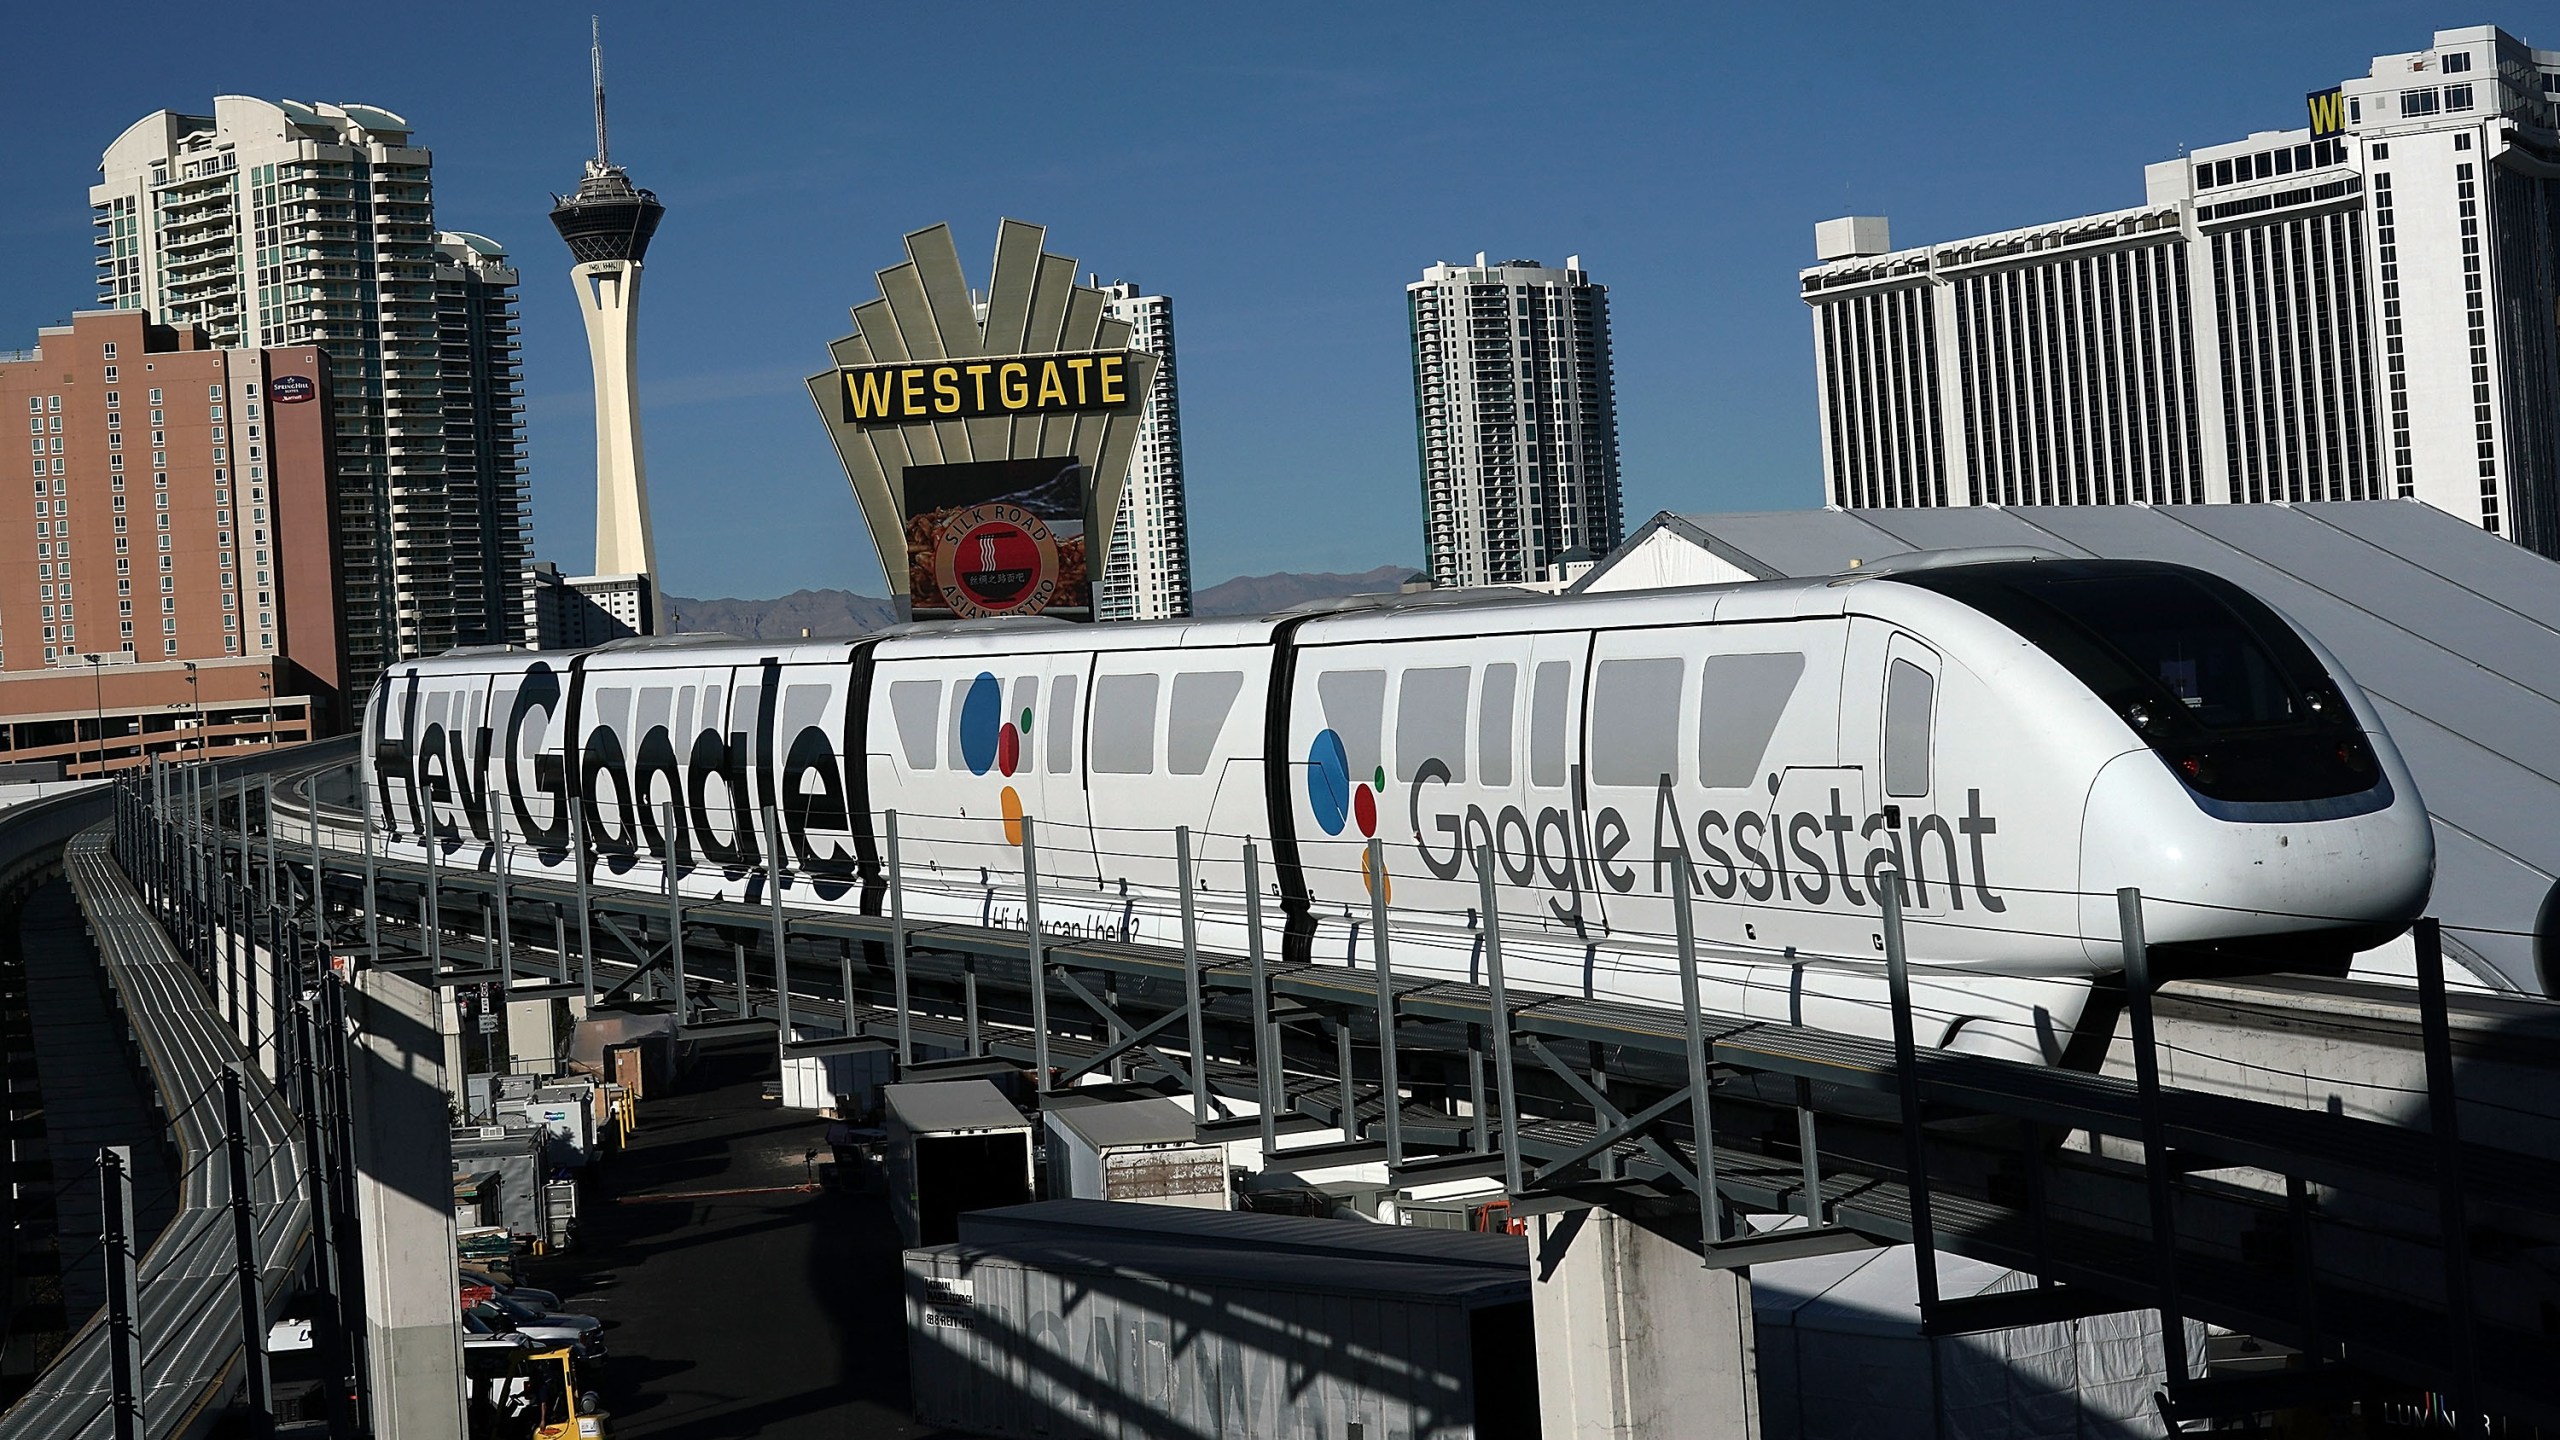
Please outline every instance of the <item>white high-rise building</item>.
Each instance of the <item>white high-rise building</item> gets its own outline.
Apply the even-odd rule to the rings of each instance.
[[[1993,504],[2220,503],[2409,497],[2430,503],[2548,555],[2560,556],[2560,197],[2560,52],[2534,50],[2494,26],[2438,31],[2430,49],[2375,58],[2367,75],[2312,98],[2314,128],[2265,132],[2146,167],[2146,203],[2130,209],[1896,251],[1880,217],[1853,217],[1817,226],[1817,265],[1800,276],[1812,316],[1827,498],[1839,507]]]
[[[1134,283],[1096,284],[1105,299],[1106,316],[1132,326],[1129,345],[1157,357],[1158,366],[1147,396],[1104,568],[1094,589],[1097,620],[1137,620],[1189,616],[1192,596],[1172,306],[1168,297],[1142,294]]]
[[[1408,290],[1428,563],[1432,582],[1440,586],[1536,584],[1575,562],[1592,560],[1618,545],[1623,526],[1606,288],[1592,283],[1575,255],[1558,270],[1529,259],[1490,265],[1481,252],[1472,266],[1434,264]]]
[[[498,248],[478,236],[440,235],[434,226],[430,152],[414,144],[409,122],[382,108],[217,96],[211,116],[158,111],[135,123],[103,153],[100,182],[90,189],[100,304],[203,328],[216,347],[318,345],[328,354],[343,537],[340,580],[348,649],[345,691],[360,696],[383,667],[398,658],[518,638],[526,493],[520,453],[521,390],[514,359],[514,275]],[[264,462],[258,437],[240,435],[232,459],[255,479]]]

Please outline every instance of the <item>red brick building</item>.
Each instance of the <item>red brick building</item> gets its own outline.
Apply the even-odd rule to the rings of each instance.
[[[317,347],[213,350],[195,329],[153,325],[142,311],[81,312],[69,325],[43,329],[36,350],[0,357],[0,426],[26,419],[26,468],[10,467],[0,445],[0,762],[61,759],[74,777],[207,743],[261,744],[331,733],[345,724],[344,639],[338,616],[338,545],[327,361]]]

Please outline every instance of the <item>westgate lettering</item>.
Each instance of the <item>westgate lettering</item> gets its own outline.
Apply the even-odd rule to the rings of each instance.
[[[839,371],[847,424],[874,425],[1116,409],[1130,404],[1127,351],[846,367]]]

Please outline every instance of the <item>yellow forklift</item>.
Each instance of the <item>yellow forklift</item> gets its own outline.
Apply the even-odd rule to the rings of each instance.
[[[471,1337],[463,1347],[469,1440],[600,1440],[607,1434],[596,1394],[580,1387],[573,1354],[567,1346],[544,1349],[520,1334]]]

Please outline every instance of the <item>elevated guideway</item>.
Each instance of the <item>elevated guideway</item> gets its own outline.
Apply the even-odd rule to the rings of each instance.
[[[472,984],[670,1013],[694,1032],[770,1029],[785,1060],[852,1048],[957,1052],[959,1059],[909,1065],[916,1079],[999,1064],[1034,1068],[1053,1084],[1108,1071],[1163,1078],[1197,1095],[1205,1134],[1234,1141],[1317,1123],[1344,1136],[1290,1160],[1382,1163],[1399,1183],[1494,1176],[1519,1216],[1599,1207],[1681,1240],[1717,1268],[1885,1242],[1941,1247],[2038,1275],[2036,1291],[1923,1306],[1939,1333],[2135,1308],[2197,1318],[2301,1348],[2311,1363],[2270,1382],[2172,1381],[2167,1402],[2181,1416],[2246,1413],[2388,1386],[2452,1395],[2477,1410],[2560,1424],[2560,1393],[2546,1379],[2560,1284],[2545,1262],[2560,1243],[2560,1155],[2541,1143],[2551,1116],[2497,1125],[2495,1106],[2467,1108],[2460,1056],[2547,1074],[2539,1039],[2439,988],[2325,1020],[2320,994],[2281,983],[2126,995],[2134,1076],[2029,1067],[1701,1011],[1654,1008],[1318,965],[1187,954],[1178,948],[1054,938],[1031,948],[1022,932],[801,909],[788,878],[779,904],[717,904],[364,857],[349,817],[325,803],[344,778],[325,784],[316,827],[295,783],[275,806],[276,846],[252,836],[220,842],[222,866],[283,865],[325,896],[333,946],[443,989]],[[2354,1028],[2417,1060],[2414,1105],[2325,1105],[2301,1076],[2293,1088],[2159,1084],[2160,1034],[2197,1036],[2209,1010],[2221,1023]],[[1802,1213],[1806,1227],[1738,1239],[1737,1212]],[[493,943],[504,915],[513,953]]]
[[[71,838],[63,865],[96,939],[105,974],[129,1023],[181,1156],[180,1202],[175,1215],[138,1265],[138,1307],[130,1319],[141,1383],[120,1393],[117,1327],[105,1310],[90,1319],[27,1394],[0,1419],[0,1433],[37,1440],[117,1435],[119,1399],[139,1401],[142,1435],[171,1436],[193,1433],[236,1381],[244,1337],[234,1234],[238,1220],[227,1157],[226,1074],[240,1075],[242,1131],[250,1158],[245,1199],[260,1296],[267,1307],[280,1302],[298,1283],[297,1266],[311,1238],[311,1207],[296,1119],[210,1004],[199,977],[180,957],[110,853],[110,833],[102,826]]]
[[[277,1015],[292,1017],[311,955],[262,945],[288,927],[248,924],[248,896],[233,896],[237,933],[176,923],[177,890],[146,891],[119,860],[114,819],[126,796],[103,786],[0,811],[0,899],[17,908],[36,886],[56,876],[66,881],[93,947],[97,976],[153,1113],[122,1139],[128,1149],[167,1147],[176,1181],[159,1200],[171,1213],[144,1247],[95,1245],[65,1261],[104,1271],[105,1284],[66,1285],[66,1293],[109,1299],[67,1315],[73,1333],[0,1419],[0,1433],[13,1437],[178,1436],[201,1434],[233,1413],[239,1400],[266,1401],[261,1359],[267,1323],[288,1298],[331,1274],[325,1193],[338,1182],[330,1140],[313,1126],[324,1087],[335,1083],[316,1025],[294,1040],[278,1034]],[[79,1194],[91,1210],[110,1201],[103,1229],[113,1231],[117,1190],[103,1154],[55,1155],[57,1193]],[[202,770],[227,777],[348,752],[344,743],[221,761]],[[263,976],[274,998],[261,998],[265,1044],[248,1044],[240,1000],[251,975]],[[64,1165],[98,1166],[99,1185],[65,1184]],[[66,1230],[94,1234],[100,1216],[66,1217]],[[261,923],[283,910],[264,906]]]

